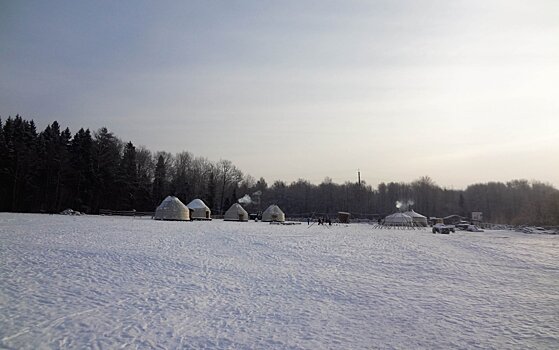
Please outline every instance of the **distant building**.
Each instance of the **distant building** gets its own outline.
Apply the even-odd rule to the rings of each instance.
[[[347,212],[338,212],[338,219],[340,223],[349,223],[350,221],[351,214]]]
[[[463,217],[459,215],[450,215],[443,218],[443,220],[444,224],[449,225],[454,225],[458,224],[462,221],[467,221],[467,218]]]

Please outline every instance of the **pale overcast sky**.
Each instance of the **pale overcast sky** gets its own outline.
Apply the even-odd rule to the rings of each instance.
[[[336,182],[355,181],[358,167],[364,180],[375,186],[382,181],[411,181],[427,174],[443,187],[462,188],[471,183],[525,178],[549,182],[559,188],[559,1],[476,0],[458,1],[144,1],[0,1],[0,117],[18,114],[36,121],[39,131],[55,119],[75,133],[81,126],[96,130],[104,125],[125,141],[173,153],[185,150],[212,160],[227,159],[254,177],[264,176],[269,183],[279,179],[289,182],[301,177],[319,184],[327,175]]]

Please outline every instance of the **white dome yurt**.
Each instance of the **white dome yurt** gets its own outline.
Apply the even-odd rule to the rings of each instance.
[[[412,209],[404,213],[412,218],[414,225],[419,226],[427,227],[428,226],[428,222],[427,217],[424,216],[416,212]]]
[[[384,220],[384,225],[389,226],[413,226],[413,219],[409,216],[403,213],[398,212],[387,216]]]
[[[262,221],[267,222],[284,222],[285,220],[285,215],[281,209],[276,205],[271,205],[263,212],[262,217]]]
[[[248,213],[240,204],[236,203],[235,203],[225,212],[224,219],[226,221],[248,221]]]
[[[187,206],[190,211],[190,216],[191,220],[211,220],[211,211],[201,199],[195,199],[190,202]]]
[[[154,219],[159,220],[167,220],[186,221],[190,220],[189,210],[179,199],[173,196],[167,196],[162,202],[156,209]]]

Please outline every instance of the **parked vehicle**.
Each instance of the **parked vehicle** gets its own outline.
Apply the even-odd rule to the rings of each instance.
[[[478,226],[474,225],[470,225],[467,227],[467,231],[472,232],[484,232],[484,230],[480,229]]]
[[[470,225],[473,225],[470,222],[466,221],[460,221],[460,223],[456,224],[455,227],[456,229],[461,230],[467,230]]]
[[[451,232],[455,233],[455,226],[453,225],[437,224],[433,226],[432,230],[433,234],[437,233],[444,234],[448,234]]]

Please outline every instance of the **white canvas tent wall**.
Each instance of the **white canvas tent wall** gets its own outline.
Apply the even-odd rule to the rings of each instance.
[[[262,217],[262,221],[267,222],[284,222],[285,220],[285,215],[281,209],[276,205],[271,205],[263,212]]]
[[[224,216],[224,220],[227,221],[248,221],[248,214],[246,210],[239,204],[238,203],[234,203],[226,212]]]
[[[190,218],[193,220],[211,220],[211,211],[202,200],[198,199],[195,199],[190,202],[187,206],[190,211]]]
[[[387,216],[384,220],[384,225],[389,226],[413,226],[413,219],[409,216],[403,213],[398,212]]]
[[[416,226],[420,226],[427,227],[428,225],[427,217],[424,216],[416,212],[413,209],[404,213],[412,218],[413,222]]]
[[[190,220],[189,210],[179,199],[173,196],[167,196],[162,202],[156,209],[154,219],[159,220],[171,220],[186,221]]]

